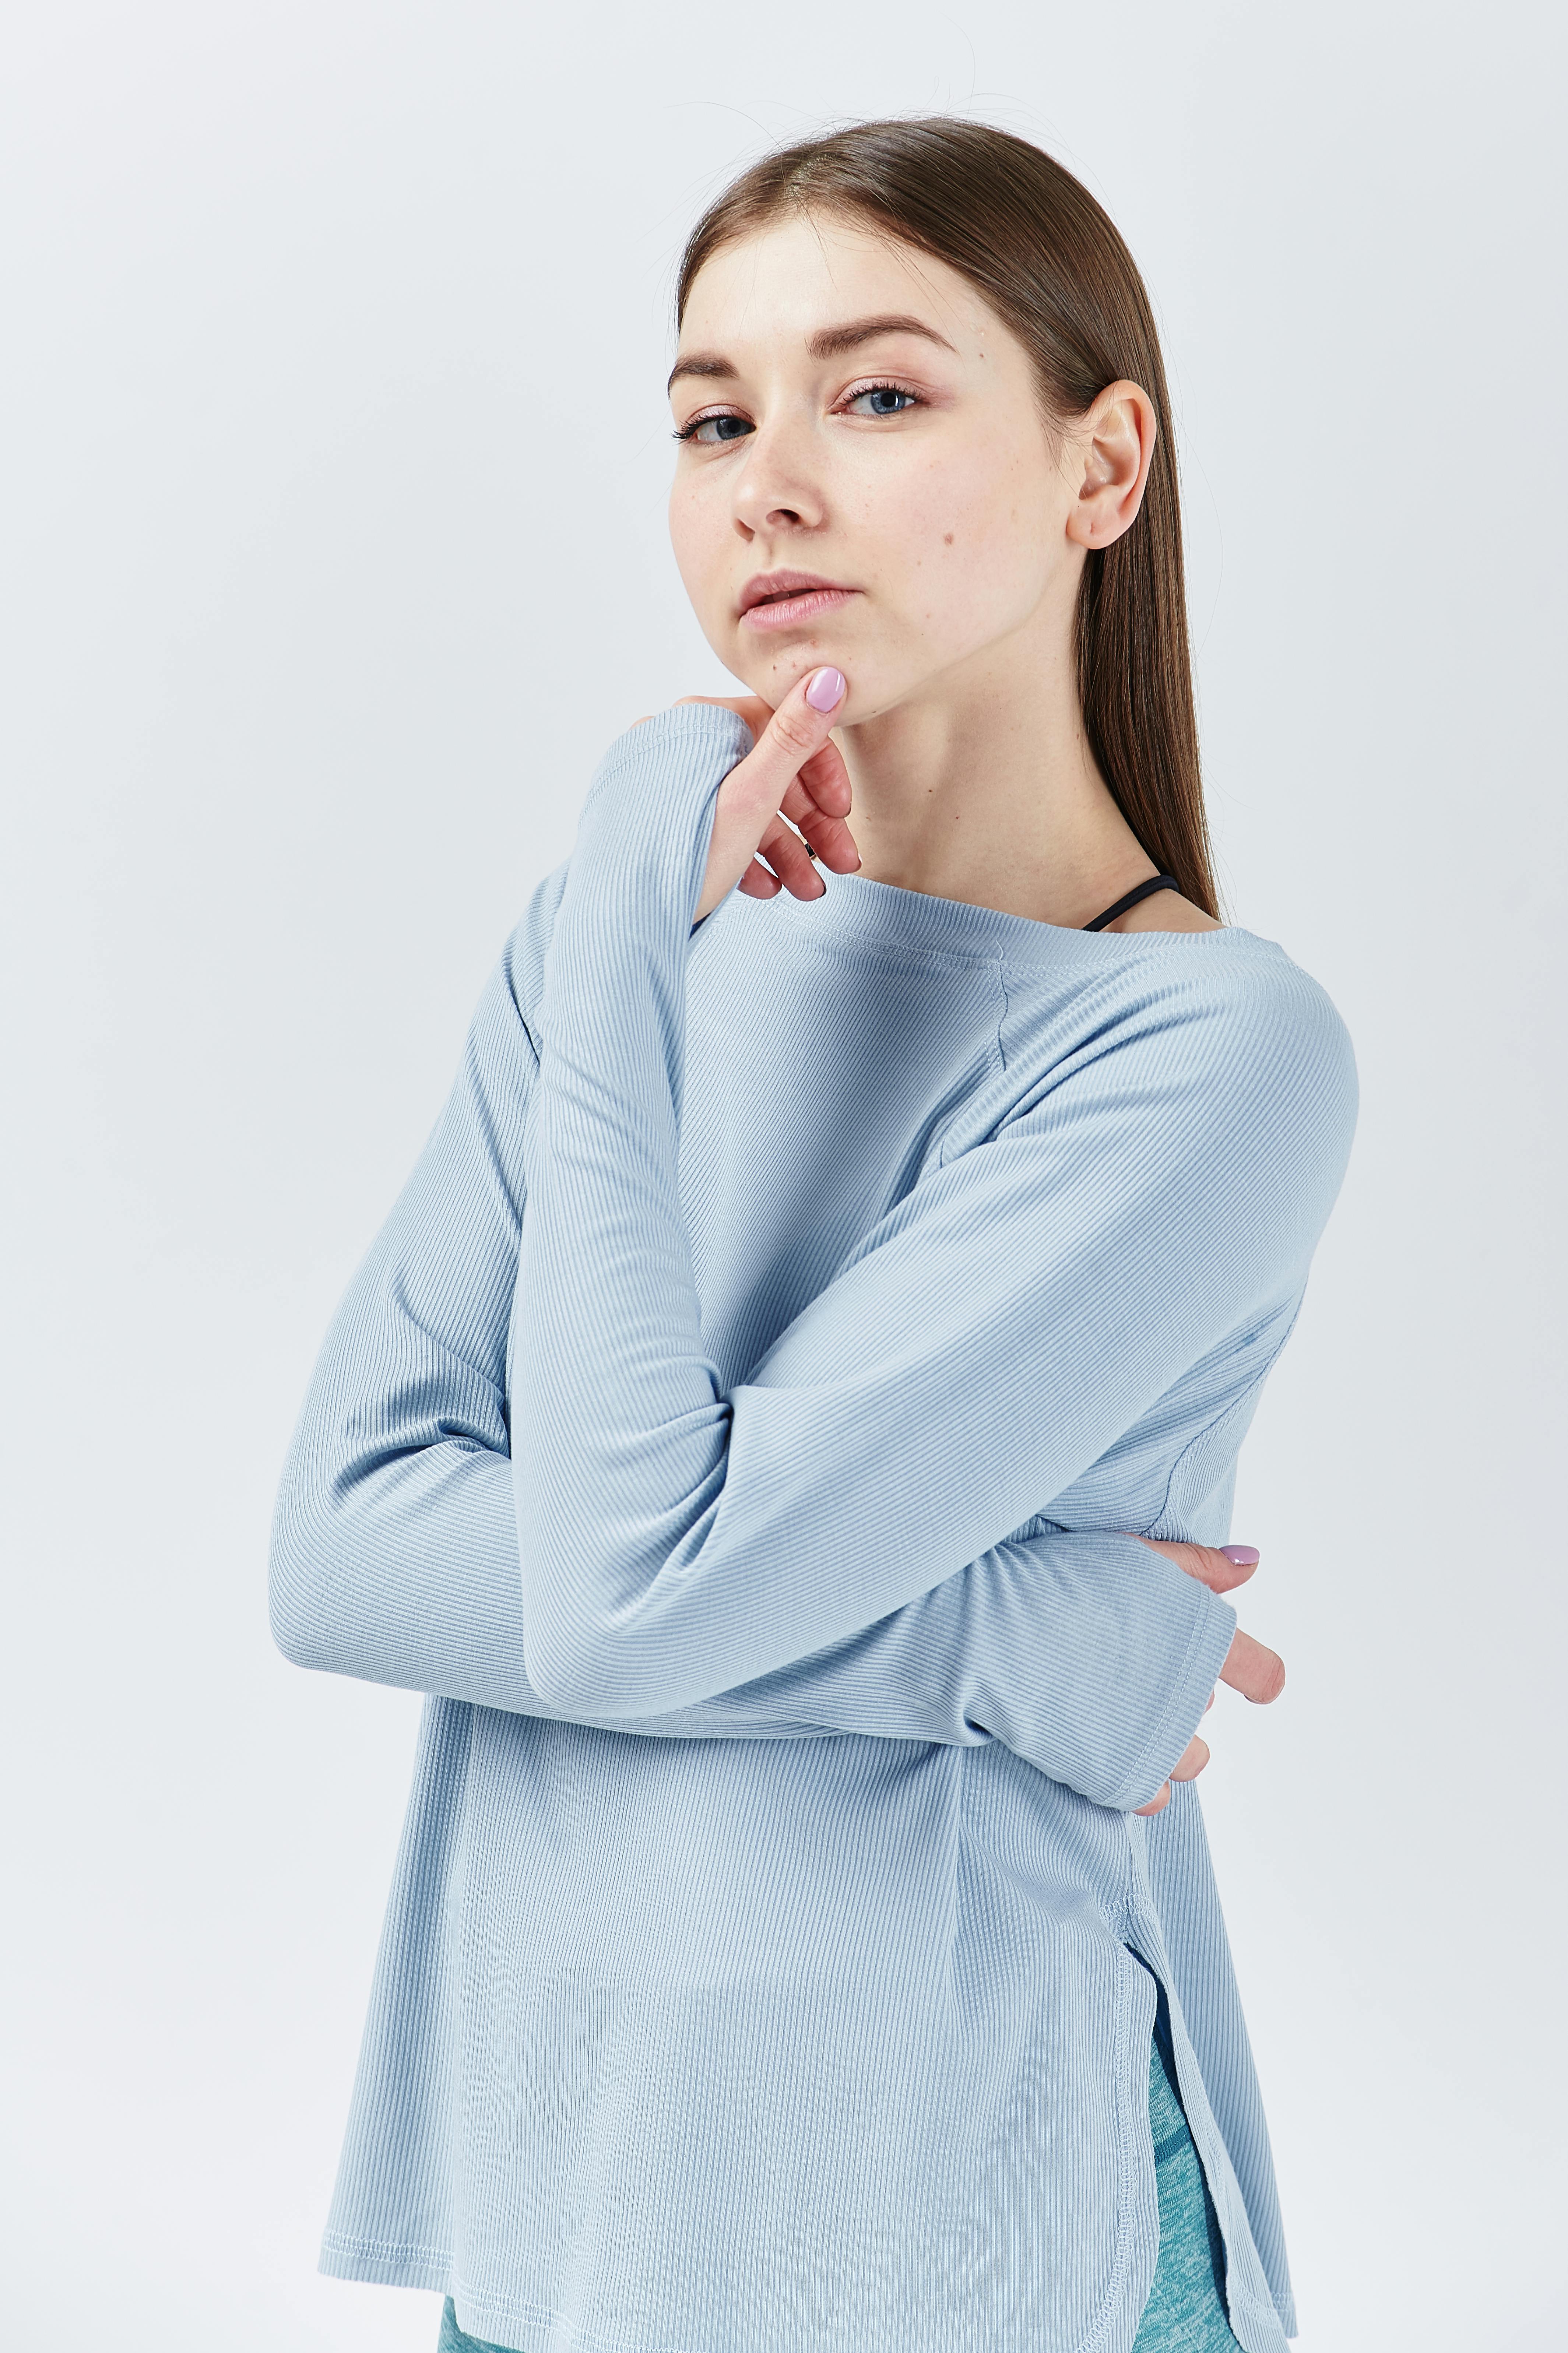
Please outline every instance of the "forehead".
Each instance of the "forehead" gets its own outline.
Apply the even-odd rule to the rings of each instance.
[[[965,356],[974,356],[1013,338],[970,282],[952,268],[886,233],[837,216],[810,213],[786,216],[720,248],[701,268],[691,286],[680,334],[680,351],[721,346],[738,358],[780,348],[802,353],[808,337],[840,321],[887,313],[909,313],[935,328]]]

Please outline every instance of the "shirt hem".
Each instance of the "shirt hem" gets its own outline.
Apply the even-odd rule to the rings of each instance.
[[[427,2289],[445,2294],[450,2288],[451,2257],[445,2252],[392,2242],[328,2235],[322,2242],[317,2267],[321,2274],[364,2283]]]
[[[1298,2333],[1293,2308],[1287,2317],[1273,2302],[1262,2302],[1232,2284],[1227,2290],[1226,2297],[1232,2331],[1250,2353],[1273,2353]]]
[[[434,2249],[329,2235],[323,2240],[318,2271],[328,2275],[375,2284],[434,2289],[452,2295],[459,2326],[468,2335],[488,2336],[492,2330],[545,2332],[551,2343],[589,2348],[589,2353],[704,2353],[704,2348],[653,2345],[614,2337],[580,2327],[554,2309],[531,2302],[520,2303],[473,2291],[454,2276],[451,2255]]]
[[[459,2326],[471,2336],[500,2328],[547,2332],[563,2344],[591,2348],[591,2353],[701,2353],[701,2348],[648,2346],[576,2327],[566,2316],[539,2305],[518,2305],[468,2290],[454,2279],[452,2256],[445,2250],[328,2234],[322,2243],[318,2270],[321,2274],[358,2282],[427,2290],[453,2295]],[[1233,2319],[1244,2313],[1265,2340],[1276,2334],[1288,2341],[1298,2334],[1294,2306],[1287,2313],[1232,2291]],[[1110,2315],[1103,2313],[1085,2343],[1102,2344]]]

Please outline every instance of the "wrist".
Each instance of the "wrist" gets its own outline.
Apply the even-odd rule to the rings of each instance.
[[[1237,1613],[1228,1602],[1194,1580],[1186,1579],[1192,1597],[1192,1618],[1186,1647],[1149,1736],[1130,1767],[1114,1802],[1117,1810],[1130,1811],[1146,1803],[1166,1782],[1198,1730],[1237,1630]]]

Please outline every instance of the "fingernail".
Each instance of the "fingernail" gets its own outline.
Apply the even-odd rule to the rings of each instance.
[[[1240,1545],[1227,1545],[1217,1547],[1223,1556],[1234,1565],[1240,1567],[1255,1567],[1260,1559],[1260,1553],[1257,1548]]]
[[[846,692],[846,681],[842,673],[835,668],[827,667],[817,670],[805,690],[805,701],[817,712],[825,713],[834,709]]]

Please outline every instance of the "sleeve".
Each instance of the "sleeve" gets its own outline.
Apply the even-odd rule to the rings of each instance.
[[[560,873],[542,889],[479,1002],[449,1101],[384,1229],[353,1280],[324,1342],[284,1466],[268,1563],[271,1627],[278,1647],[294,1663],[510,1711],[659,1736],[790,1738],[847,1734],[973,1746],[994,1739],[1098,1803],[1129,1808],[1152,1795],[1189,1738],[1235,1627],[1231,1609],[1129,1535],[1064,1530],[1005,1543],[900,1609],[759,1677],[671,1707],[657,1688],[641,1712],[542,1694],[529,1672],[513,1493],[506,1364],[523,1212],[523,1130],[536,1080],[536,1050],[521,1006],[535,1003],[537,964]]]
[[[1131,992],[1014,1107],[988,1141],[918,1180],[741,1384],[723,1396],[707,1359],[677,1189],[686,956],[721,781],[750,740],[730,713],[696,705],[663,714],[612,746],[588,794],[544,968],[540,1070],[524,1137],[527,1187],[513,1340],[514,1481],[530,1678],[556,1704],[615,1717],[691,1705],[851,1639],[981,1562],[1060,1495],[1191,1370],[1299,1283],[1337,1187],[1348,1142],[1347,1050],[1331,1008],[1285,959],[1258,955],[1259,985],[1237,987],[1234,957],[1188,956],[1182,969],[1209,976],[1174,992]],[[1205,1691],[1235,1624],[1206,1611]]]

